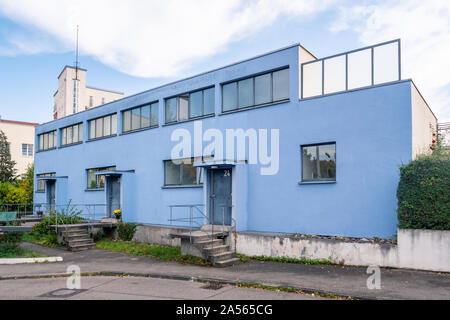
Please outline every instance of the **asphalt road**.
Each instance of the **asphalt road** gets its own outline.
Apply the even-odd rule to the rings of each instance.
[[[24,299],[43,300],[130,300],[216,300],[323,300],[324,298],[310,295],[249,288],[240,288],[230,285],[226,285],[217,290],[201,288],[206,284],[199,282],[178,280],[135,277],[94,276],[90,277],[81,277],[80,283],[82,291],[78,293],[66,290],[68,277],[8,280],[0,280],[0,300],[10,299],[17,300]],[[73,294],[67,297],[61,294]],[[56,291],[60,289],[66,289],[62,291]]]

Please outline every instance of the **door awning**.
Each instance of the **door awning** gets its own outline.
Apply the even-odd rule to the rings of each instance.
[[[136,171],[132,170],[127,170],[119,171],[121,170],[116,170],[114,171],[104,171],[96,172],[95,175],[98,175],[103,176],[101,175],[108,176],[120,176],[124,174],[125,173],[133,173]]]
[[[246,160],[239,161],[231,160],[220,160],[218,161],[202,162],[194,163],[193,165],[194,167],[207,168],[216,168],[214,167],[221,168],[228,168],[237,165],[246,163]]]
[[[59,179],[68,179],[68,176],[53,176],[49,177],[42,177],[36,179],[39,181],[55,181]]]

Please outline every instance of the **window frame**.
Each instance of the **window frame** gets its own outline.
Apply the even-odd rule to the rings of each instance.
[[[60,146],[62,147],[66,147],[74,145],[83,143],[84,139],[84,126],[83,122],[80,122],[60,129]],[[70,128],[72,131],[72,141],[71,143],[67,143],[67,139],[68,135],[67,134],[67,130]],[[73,140],[74,140],[74,130],[73,130],[76,125],[78,129],[78,139],[75,143]],[[65,129],[66,134],[64,135],[63,132]],[[65,137],[66,142],[64,144],[64,137]],[[80,132],[81,134],[81,140],[80,137]]]
[[[101,175],[95,175],[96,172],[109,171],[115,171],[117,170],[117,166],[113,165],[115,166],[107,166],[103,167],[89,168],[85,170],[86,174],[86,190],[89,191],[104,190],[105,187],[98,187],[98,180],[100,176]],[[90,187],[89,182],[89,172],[90,170],[94,170],[94,174],[96,178],[95,180],[96,182],[96,187],[94,188]]]
[[[196,169],[196,178],[197,184],[183,184],[183,166],[187,164],[184,163],[184,161],[190,158],[185,158],[183,159],[175,159],[177,160],[183,162],[178,165],[179,167],[179,183],[175,184],[167,184],[166,181],[166,163],[174,161],[170,159],[168,160],[163,160],[163,177],[164,181],[163,184],[163,188],[180,188],[187,187],[185,188],[198,187],[203,187],[204,183],[201,171],[202,171],[203,168],[194,166],[195,160],[197,158],[191,158],[191,166]]]
[[[33,149],[34,145],[32,144],[22,143],[22,156],[25,157],[32,157],[34,152]],[[25,154],[24,153],[25,150]],[[24,148],[25,146],[25,149]]]
[[[159,127],[159,100],[155,100],[155,101],[147,103],[132,107],[127,109],[121,110],[121,120],[122,128],[121,133],[124,134],[155,128]],[[142,127],[142,108],[148,106],[149,108],[149,126]],[[135,129],[132,128],[132,111],[138,109],[139,109],[139,128]],[[130,112],[129,126],[129,130],[124,131],[124,122],[125,118],[124,115],[126,112]],[[157,110],[157,123],[152,125],[152,112],[154,108]]]
[[[56,172],[52,172],[48,173],[36,174],[36,181],[37,185],[36,190],[37,193],[45,193],[46,191],[46,186],[44,182],[43,187],[41,190],[39,187],[41,181],[44,181],[42,180],[38,180],[38,178],[53,177],[57,176],[56,175]]]
[[[215,98],[216,94],[215,85],[183,93],[168,97],[164,99],[164,112],[165,110],[164,121],[165,125],[184,122],[211,116],[215,115]],[[199,93],[201,91],[201,115],[197,116],[191,117],[191,94]],[[214,103],[213,112],[205,114],[205,91],[209,90],[213,88],[214,98]],[[167,122],[167,101],[175,98],[176,104],[176,120]],[[187,119],[180,120],[180,97],[187,97],[187,101],[188,105],[187,112]]]
[[[88,130],[88,137],[87,141],[93,141],[106,138],[117,136],[117,125],[118,118],[117,113],[113,113],[91,119],[87,120]],[[108,117],[110,117],[110,130],[111,134],[109,135],[104,135],[104,119]],[[98,137],[97,136],[97,120],[101,120],[100,119],[102,120],[102,131],[101,129],[102,135]],[[116,117],[116,125],[114,126],[113,125],[114,120],[113,122],[114,114]],[[112,133],[113,126],[116,128],[116,133]],[[95,135],[95,137],[91,137],[91,132],[94,131]],[[93,130],[92,129],[92,123],[94,123]]]
[[[331,141],[329,142],[317,143],[300,145],[301,170],[301,179],[299,183],[300,184],[310,184],[331,183],[336,183],[337,179],[337,145],[336,141]],[[312,147],[318,147],[323,146],[325,145],[334,145],[335,149],[335,169],[336,173],[334,178],[326,178],[308,179],[304,179],[303,176],[304,169],[303,166],[304,165],[303,160],[303,148]],[[320,174],[320,169],[319,171],[319,176]]]
[[[250,76],[244,77],[221,83],[221,94],[222,92],[221,110],[222,114],[237,112],[243,110],[245,110],[262,107],[266,106],[285,102],[290,101],[290,75],[291,75],[289,66],[285,66],[283,67],[255,74]],[[282,99],[278,100],[274,100],[274,95],[273,74],[284,70],[288,70],[288,90],[289,94],[287,98]],[[270,73],[270,102],[256,103],[256,78]],[[252,79],[252,84],[253,94],[252,98],[253,104],[249,106],[239,108],[239,83],[248,79]],[[235,104],[236,108],[229,110],[224,110],[224,96],[223,92],[224,86],[228,85],[236,83],[236,99]]]
[[[39,143],[39,147],[38,152],[42,152],[52,150],[57,149],[57,130],[55,129],[56,130],[49,131],[38,135]],[[50,136],[54,137],[53,138],[53,145],[50,149],[49,144],[50,140]],[[45,149],[44,146],[47,145],[47,146]]]

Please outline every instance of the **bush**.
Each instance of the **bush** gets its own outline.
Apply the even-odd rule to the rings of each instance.
[[[56,225],[56,219],[59,225],[65,225],[76,224],[81,222],[84,220],[80,216],[82,212],[81,210],[78,210],[73,206],[69,203],[66,208],[61,209],[60,212],[54,210],[50,212],[48,216],[42,219],[39,224],[37,224],[33,227],[33,231],[41,235],[48,235],[50,231],[47,227],[51,225]]]
[[[137,225],[133,223],[127,223],[120,222],[117,226],[118,230],[118,234],[119,238],[120,239],[124,241],[131,241],[136,231],[136,229]]]
[[[19,232],[7,232],[3,234],[0,234],[0,251],[9,251],[14,250],[18,248],[22,240],[22,234]]]
[[[421,229],[444,230],[450,230],[450,155],[434,155],[422,156],[406,165],[401,166],[400,171],[400,180],[397,192],[398,204],[398,213],[399,227],[405,229]]]

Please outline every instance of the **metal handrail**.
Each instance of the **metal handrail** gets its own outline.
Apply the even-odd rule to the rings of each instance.
[[[204,207],[204,205],[202,204],[180,205],[169,205],[170,211],[170,216],[169,220],[171,226],[173,222],[189,222],[189,231],[190,243],[192,243],[192,230],[194,224],[198,225],[200,231],[201,231],[207,235],[211,238],[211,246],[213,245],[214,237],[214,224],[210,216],[202,211],[199,207]],[[173,208],[189,208],[189,217],[178,218],[174,219],[173,216]],[[211,232],[207,232],[201,229],[201,225],[197,223],[198,219],[206,220],[207,224],[212,225]],[[225,234],[225,208],[232,208],[235,206],[231,205],[232,206],[222,206],[222,233]],[[231,227],[236,229],[236,220],[231,217]],[[198,217],[194,217],[193,213],[195,209],[202,215]],[[234,246],[234,250],[236,251],[236,246]]]

